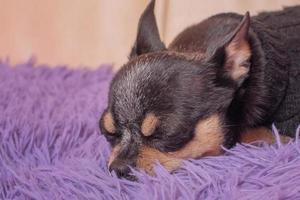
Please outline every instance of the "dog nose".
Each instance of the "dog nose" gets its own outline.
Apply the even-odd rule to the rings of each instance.
[[[128,166],[124,165],[120,165],[119,163],[114,162],[109,166],[109,170],[110,172],[115,171],[115,172],[118,177],[123,177],[130,173],[130,168]]]
[[[118,162],[115,161],[110,164],[109,169],[110,172],[114,171],[119,178],[124,178],[128,180],[135,181],[136,179],[136,177],[129,173],[131,173],[130,167],[128,165]]]

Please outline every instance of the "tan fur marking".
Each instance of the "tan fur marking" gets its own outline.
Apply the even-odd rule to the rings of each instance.
[[[104,114],[103,121],[103,125],[107,132],[108,131],[109,133],[113,133],[111,134],[115,133],[116,129],[115,127],[113,118],[111,113],[109,112],[108,112]]]
[[[155,130],[155,128],[156,128],[159,121],[157,117],[152,113],[148,113],[150,114],[147,114],[142,124],[141,129],[142,133],[144,136],[148,136],[152,135]]]
[[[153,148],[145,147],[140,151],[139,156],[137,162],[137,167],[144,169],[147,173],[153,174],[153,167],[156,161],[160,162],[168,171],[172,171],[180,167],[182,159],[193,158],[197,158],[202,156],[217,155],[221,154],[222,152],[221,146],[224,140],[220,125],[219,117],[216,114],[206,119],[199,121],[196,127],[195,131],[195,135],[193,139],[181,149],[175,152],[165,153]]]
[[[218,155],[222,153],[221,145],[222,145],[224,140],[224,136],[222,132],[220,123],[218,115],[214,115],[206,119],[199,121],[197,125],[196,124],[195,134],[194,138],[186,145],[181,149],[175,152],[169,153],[171,154],[177,158],[198,158],[205,155],[205,156],[212,155]]]
[[[109,156],[108,166],[108,168],[115,159],[118,155],[120,150],[120,145],[116,145],[112,150],[110,157]]]
[[[272,144],[276,142],[276,139],[272,133],[273,132],[269,129],[264,127],[260,127],[258,128],[250,129],[246,131],[241,134],[241,142],[244,143],[251,143],[257,141],[264,141],[270,144]],[[280,139],[282,143],[288,143],[291,139],[290,137],[286,136],[280,135]]]
[[[156,161],[157,161],[162,165],[169,171],[172,171],[180,167],[182,160],[180,159],[175,158],[167,153],[161,152],[158,150],[153,148],[147,147],[143,147],[140,151],[139,156],[137,160],[137,167],[144,170],[148,173],[152,175],[154,175],[153,167],[154,167]]]

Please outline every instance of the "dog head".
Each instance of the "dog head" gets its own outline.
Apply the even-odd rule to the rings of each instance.
[[[182,159],[197,158],[207,155],[217,155],[221,153],[221,147],[226,139],[225,114],[233,98],[234,94],[248,74],[249,69],[250,47],[247,40],[249,25],[249,14],[245,16],[237,28],[230,33],[223,43],[210,48],[207,54],[193,53],[181,53],[169,51],[160,39],[154,15],[154,1],[151,1],[141,17],[139,23],[137,37],[128,61],[115,76],[110,86],[108,106],[100,120],[101,131],[106,137],[112,146],[112,153],[109,162],[109,168],[114,171],[120,176],[129,178],[130,167],[135,167],[143,169],[153,174],[153,166],[157,160],[170,171],[179,167]]]

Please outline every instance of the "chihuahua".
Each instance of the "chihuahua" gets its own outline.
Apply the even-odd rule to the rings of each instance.
[[[300,11],[300,7],[292,7],[276,12],[266,12],[250,18],[248,11],[244,16],[232,13],[225,13],[216,15],[186,29],[177,36],[167,49],[160,38],[154,14],[154,0],[152,0],[139,19],[137,36],[128,61],[115,76],[110,86],[108,108],[103,112],[100,122],[100,129],[112,147],[112,152],[108,162],[109,170],[115,172],[117,176],[131,179],[130,168],[135,167],[152,174],[156,160],[169,171],[179,168],[185,159],[219,155],[223,152],[222,147],[231,148],[238,142],[249,142],[260,140],[272,141],[271,127],[273,123],[284,135],[293,136],[300,120]]]

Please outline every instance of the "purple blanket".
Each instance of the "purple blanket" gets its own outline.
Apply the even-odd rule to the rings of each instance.
[[[108,91],[108,86],[113,74],[109,66],[103,66],[94,71],[84,70],[71,70],[64,67],[50,68],[43,66],[36,67],[30,62],[12,68],[6,63],[1,62],[0,68],[0,199],[130,199],[232,199],[300,199],[300,145],[297,141],[284,145],[279,142],[272,146],[261,143],[260,147],[249,145],[238,145],[222,156],[187,161],[183,168],[172,174],[168,174],[159,164],[156,169],[158,177],[150,177],[144,173],[135,171],[140,181],[136,182],[121,180],[109,175],[106,164],[110,149],[103,136],[99,134],[98,120],[107,102],[106,95]]]

